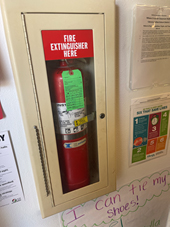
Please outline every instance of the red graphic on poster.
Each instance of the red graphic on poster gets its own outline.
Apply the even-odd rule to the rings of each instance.
[[[0,102],[0,119],[4,118],[3,117],[3,112],[2,107]]]
[[[142,137],[139,137],[135,139],[134,144],[136,146],[137,146],[141,145],[143,141]]]
[[[43,44],[44,48],[45,60],[54,60],[65,59],[82,58],[93,57],[93,31],[91,30],[43,30],[41,31],[42,35]]]
[[[157,138],[153,138],[155,139],[148,140],[147,149],[147,150],[146,154],[150,154],[155,152],[156,150]]]
[[[148,139],[151,139],[159,136],[160,130],[161,115],[161,111],[160,113],[152,114],[150,115],[149,120],[149,126],[148,135]]]

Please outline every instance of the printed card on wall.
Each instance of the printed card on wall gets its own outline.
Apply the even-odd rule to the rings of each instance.
[[[15,161],[11,144],[8,132],[4,131],[5,132],[0,132],[0,207],[3,207],[8,205],[12,205],[19,202],[23,200],[23,194],[19,177]]]
[[[167,151],[168,141],[167,139],[169,135],[169,124],[170,102],[170,94],[165,94],[137,99],[133,99],[131,103],[131,135],[130,158],[130,164],[136,164],[140,162],[144,162],[160,156],[165,155]]]

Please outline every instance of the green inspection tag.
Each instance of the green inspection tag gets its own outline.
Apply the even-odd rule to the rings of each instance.
[[[83,84],[82,75],[80,70],[76,69],[76,70],[67,71],[63,71],[62,75],[64,87],[64,91],[65,95],[66,105],[67,111],[69,111],[77,109],[84,108],[84,101]]]

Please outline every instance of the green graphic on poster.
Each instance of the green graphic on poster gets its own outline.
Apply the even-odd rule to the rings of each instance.
[[[133,149],[132,162],[133,163],[141,161],[146,159],[146,146],[142,146],[144,147],[139,147],[135,149]]]
[[[162,111],[161,121],[161,125],[160,136],[162,136],[167,135],[168,127],[169,115],[169,111],[164,111],[163,113]]]

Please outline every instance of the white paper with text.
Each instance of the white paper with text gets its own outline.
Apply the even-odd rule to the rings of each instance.
[[[16,164],[10,140],[9,135],[7,131],[3,131],[5,132],[0,132],[0,207],[2,207],[8,205],[12,205],[19,202],[23,200],[23,194],[20,181]]]
[[[141,5],[137,5],[134,9],[133,20],[133,29],[131,57],[130,83],[130,88],[133,90],[146,87],[157,86],[162,85],[166,85],[170,84],[170,79],[169,75],[170,67],[169,60],[170,62],[170,8],[166,7],[152,6]]]

